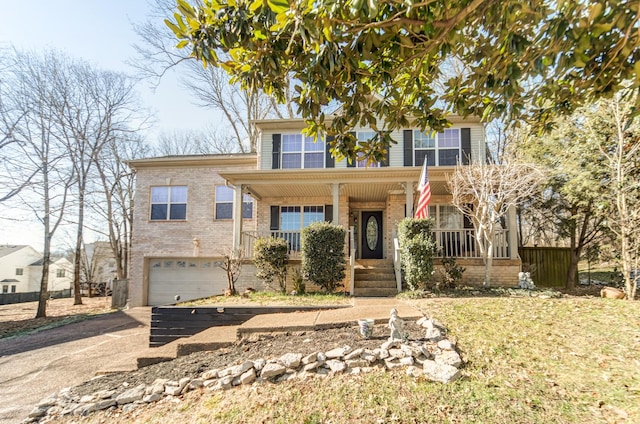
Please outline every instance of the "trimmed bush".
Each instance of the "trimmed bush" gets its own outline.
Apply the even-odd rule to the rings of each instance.
[[[442,283],[439,288],[447,289],[451,289],[456,287],[460,282],[462,278],[465,268],[457,263],[456,259],[452,257],[442,258],[443,275],[443,279]]]
[[[282,293],[286,293],[286,281],[287,267],[289,256],[289,246],[287,241],[281,238],[272,238],[259,238],[255,241],[253,250],[254,252],[254,264],[257,270],[256,276],[264,281],[265,285],[271,289],[276,289],[273,287],[274,279],[278,288]]]
[[[398,227],[398,239],[400,247],[402,269],[404,273],[405,280],[410,290],[424,289],[431,281],[434,271],[433,259],[436,255],[437,247],[435,242],[432,237],[433,220],[430,218],[422,219],[404,218],[400,223]]]
[[[346,232],[343,227],[324,222],[317,222],[305,227],[302,231],[302,274],[305,279],[320,286],[325,292],[332,292],[338,287],[338,283],[345,279],[346,262],[343,250]]]

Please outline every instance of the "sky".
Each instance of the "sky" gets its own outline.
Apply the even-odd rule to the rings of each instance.
[[[131,73],[136,72],[125,62],[136,55],[132,45],[139,41],[132,25],[146,20],[150,9],[147,0],[36,0],[32,1],[0,0],[0,48],[17,48],[38,53],[52,49],[61,51],[70,57],[81,58],[100,68]],[[187,92],[179,86],[175,72],[169,72],[161,81],[159,86],[154,90],[145,82],[139,88],[141,102],[154,113],[154,123],[147,133],[148,140],[151,144],[159,133],[186,130],[198,130],[204,128],[207,122],[215,116],[212,112],[193,106]],[[0,204],[0,244],[28,244],[39,250],[42,243],[41,229],[38,223],[28,222],[29,215]]]

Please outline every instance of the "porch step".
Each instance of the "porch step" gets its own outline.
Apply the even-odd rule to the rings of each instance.
[[[397,292],[393,262],[389,260],[357,260],[354,269],[354,295],[365,297],[379,297],[394,296]]]

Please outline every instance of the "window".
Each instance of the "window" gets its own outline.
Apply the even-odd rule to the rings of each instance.
[[[215,219],[233,219],[233,208],[234,190],[226,186],[216,186],[215,190]],[[243,206],[242,215],[244,219],[249,219],[253,218],[253,198],[247,194],[243,194]]]
[[[64,278],[65,276],[65,269],[57,269],[56,272],[56,278]]]
[[[11,285],[11,293],[16,293],[16,285]]]
[[[282,134],[282,169],[289,169],[312,168],[324,168],[324,142],[321,138],[315,143],[313,137],[307,137],[300,134]]]
[[[357,142],[365,142],[373,139],[377,134],[373,131],[360,131],[356,133]],[[366,159],[356,161],[356,166],[359,168],[363,168],[367,167],[367,163]],[[376,168],[381,166],[379,162],[374,162],[376,163],[369,164],[368,167]]]
[[[8,285],[3,285],[2,288],[2,293],[4,294],[8,293],[9,287]]]
[[[315,222],[324,221],[324,206],[282,206],[280,209],[280,233],[278,236],[283,238],[289,242],[290,249],[294,251],[299,251],[301,247],[301,237],[300,230],[305,227]]]
[[[414,166],[422,166],[426,156],[428,166],[439,166],[456,165],[459,158],[461,145],[460,129],[445,129],[444,132],[434,134],[430,132],[424,133],[418,130],[414,130]]]
[[[187,196],[187,186],[158,186],[151,188],[151,220],[186,220]]]
[[[23,268],[16,268],[15,275],[18,276],[22,276],[23,274]]]

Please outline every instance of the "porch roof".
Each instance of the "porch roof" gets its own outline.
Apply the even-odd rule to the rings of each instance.
[[[274,197],[323,197],[332,195],[332,184],[340,184],[340,195],[347,195],[353,201],[385,201],[390,191],[400,191],[404,193],[405,182],[413,182],[415,190],[421,171],[421,167],[383,167],[381,168],[340,168],[318,169],[285,169],[241,171],[223,171],[219,174],[234,186],[242,185],[245,191],[258,199]],[[432,194],[449,194],[447,187],[447,174],[451,174],[456,167],[433,167],[429,169],[429,177]]]

